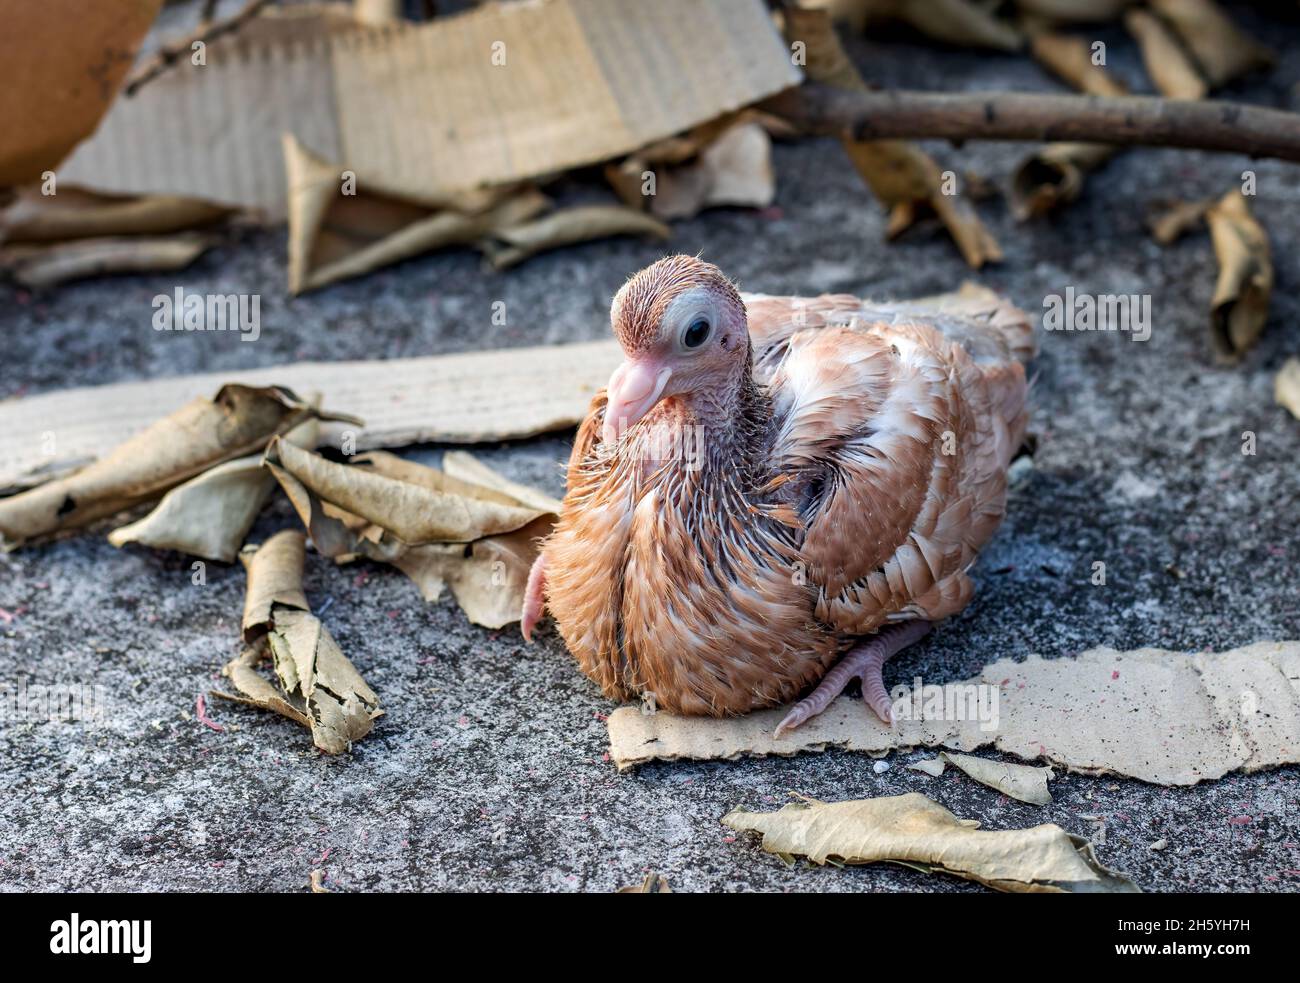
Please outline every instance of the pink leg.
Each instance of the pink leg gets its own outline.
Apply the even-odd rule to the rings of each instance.
[[[882,670],[884,662],[894,654],[925,636],[931,630],[931,623],[924,621],[910,621],[888,625],[848,651],[826,675],[810,695],[795,705],[777,727],[774,735],[778,737],[824,711],[854,677],[861,680],[864,699],[884,723],[892,725],[893,721],[890,699],[883,683]]]
[[[521,633],[526,641],[531,642],[532,631],[542,616],[544,609],[545,563],[545,554],[540,552],[530,570],[526,588],[521,617]]]

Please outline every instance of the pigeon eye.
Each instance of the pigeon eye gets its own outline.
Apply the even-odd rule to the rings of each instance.
[[[688,349],[698,348],[706,341],[710,333],[710,324],[706,317],[697,317],[690,324],[682,335],[683,346]]]

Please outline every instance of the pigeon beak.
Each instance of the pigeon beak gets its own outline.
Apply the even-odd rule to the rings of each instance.
[[[607,442],[614,441],[649,412],[659,399],[672,373],[671,367],[649,358],[637,360],[628,359],[612,375],[607,386],[607,404],[601,438]]]

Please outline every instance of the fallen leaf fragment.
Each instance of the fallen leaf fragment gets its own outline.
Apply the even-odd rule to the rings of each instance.
[[[228,384],[210,398],[198,398],[134,436],[101,459],[72,474],[0,500],[0,546],[10,550],[28,541],[88,523],[150,500],[217,465],[259,450],[274,435],[286,433],[318,412],[287,389]]]
[[[620,888],[614,893],[673,893],[666,876],[651,870],[640,884]]]
[[[386,530],[409,546],[431,543],[469,543],[487,536],[515,531],[537,518],[539,511],[497,496],[467,493],[463,487],[447,488],[437,470],[412,464],[404,478],[391,477],[372,467],[340,465],[282,440],[273,440],[267,448],[266,462],[278,478],[291,477],[318,499]],[[427,484],[410,480],[410,475],[417,468],[427,476]],[[361,464],[381,458],[374,456],[362,460]]]
[[[943,756],[933,758],[925,759],[911,763],[906,766],[910,770],[914,770],[932,777],[940,777],[944,772],[946,767],[946,763]]]
[[[309,885],[312,894],[334,893],[324,886],[325,871],[321,869],[315,869],[310,872],[309,879]]]
[[[167,236],[107,236],[47,244],[16,244],[0,249],[0,268],[7,270],[17,283],[30,289],[43,289],[79,279],[101,275],[179,270],[188,266],[213,244],[210,237],[195,232]]]
[[[914,224],[928,210],[940,217],[966,262],[974,269],[1003,258],[1000,248],[973,208],[959,193],[945,193],[947,183],[943,172],[934,160],[913,144],[896,140],[861,141],[846,134],[841,140],[859,174],[890,213],[887,235],[892,240]],[[806,46],[806,74],[811,81],[851,90],[866,90],[866,84],[844,52],[827,11],[787,6],[783,11],[785,36],[790,44],[801,42]]]
[[[1275,378],[1275,386],[1274,393],[1276,402],[1289,410],[1294,417],[1300,420],[1300,358],[1293,356],[1286,360]]]
[[[528,187],[418,198],[362,178],[345,194],[342,174],[355,172],[313,154],[291,134],[285,134],[283,143],[289,193],[289,289],[295,295],[430,251],[455,245],[470,246],[499,228],[513,227],[548,208],[546,196]]]
[[[1124,25],[1139,45],[1146,70],[1159,91],[1169,99],[1202,99],[1207,94],[1209,86],[1177,38],[1161,19],[1144,9],[1135,7],[1124,13]]]
[[[103,195],[72,187],[62,187],[56,195],[43,195],[36,186],[26,186],[17,190],[14,202],[0,213],[0,242],[45,242],[108,236],[141,235],[163,235],[214,223],[230,214],[230,209],[196,199],[169,195],[148,195],[123,197]]]
[[[763,849],[773,854],[802,856],[819,865],[837,861],[848,864],[897,861],[979,882],[1001,891],[1075,893],[1112,892],[1135,893],[1139,890],[1128,877],[1100,865],[1089,843],[1050,823],[1026,829],[993,831],[979,830],[977,822],[961,819],[924,795],[910,793],[899,796],[828,803],[813,801],[789,804],[769,814],[736,808],[721,821],[732,829],[761,832]]]
[[[1201,71],[1213,87],[1218,87],[1248,72],[1271,65],[1275,60],[1271,51],[1242,32],[1212,0],[1151,0],[1151,6],[1169,25],[1191,52]]]
[[[588,205],[561,209],[543,217],[508,227],[493,230],[479,242],[479,247],[496,269],[505,269],[542,252],[568,245],[622,235],[642,235],[666,240],[672,232],[667,225],[650,216],[631,208],[611,205]]]
[[[1045,145],[1031,154],[1019,164],[1012,176],[1010,201],[1014,215],[1022,221],[1075,201],[1081,194],[1088,174],[1104,165],[1118,150],[1110,145],[1074,142],[1058,142]],[[1099,96],[1121,96],[1127,93],[1126,88],[1092,60],[1091,46],[1085,39],[1041,31],[1032,38],[1031,50],[1038,61],[1079,91]]]
[[[1300,642],[1262,642],[1226,652],[1190,654],[1152,649],[1120,652],[1098,647],[1075,658],[1003,660],[987,665],[977,677],[942,688],[940,696],[953,693],[952,713],[943,697],[929,710],[924,699],[908,691],[895,702],[895,728],[886,727],[857,700],[841,697],[820,715],[778,739],[772,733],[787,709],[764,710],[733,718],[680,717],[665,713],[643,714],[638,707],[621,707],[608,716],[611,758],[621,771],[650,760],[717,760],[749,755],[787,755],[836,747],[876,754],[923,746],[970,752],[985,746],[1031,761],[1042,759],[1078,773],[1125,775],[1156,784],[1185,786],[1240,770],[1252,772],[1300,761]],[[969,696],[982,693],[991,714],[970,713]]]
[[[344,563],[359,556],[392,564],[414,581],[427,601],[437,600],[448,586],[469,620],[484,627],[500,628],[519,619],[528,572],[536,556],[536,542],[551,531],[560,503],[543,493],[507,480],[461,451],[447,454],[442,472],[380,451],[358,457],[353,465],[338,464],[277,440],[267,450],[266,462],[294,506],[319,552]]]
[[[262,466],[262,456],[258,453],[218,465],[168,492],[150,513],[137,521],[112,531],[107,538],[111,544],[120,547],[128,543],[137,543],[159,549],[175,550],[193,556],[230,563],[235,560],[247,534],[276,485],[275,477]],[[314,448],[318,439],[319,422],[310,418],[288,433],[283,439],[298,446]]]
[[[1246,197],[1233,189],[1206,211],[1206,217],[1219,267],[1219,274],[1211,304],[1211,338],[1219,354],[1230,361],[1238,359],[1255,343],[1267,319],[1274,277],[1270,246],[1266,232],[1253,215]]]
[[[1207,210],[1214,204],[1212,200],[1174,202],[1152,216],[1148,224],[1153,237],[1162,247],[1171,245],[1203,223]]]
[[[252,646],[222,670],[243,695],[242,701],[277,712],[311,728],[314,745],[329,754],[341,753],[371,730],[374,720],[383,714],[378,699],[320,621],[311,614],[301,587],[305,555],[305,536],[296,530],[283,530],[258,548],[247,548],[240,554],[249,576],[242,627],[244,640]],[[283,693],[272,693],[269,684],[252,670],[268,650]]]
[[[1054,776],[1051,767],[1036,767],[999,761],[953,752],[942,752],[940,756],[944,761],[953,765],[974,780],[995,789],[1012,798],[1034,805],[1048,805],[1053,801],[1047,783]]]
[[[982,5],[966,0],[837,0],[832,5],[836,16],[848,21],[860,30],[880,22],[895,21],[906,23],[931,39],[956,46],[1015,52],[1023,46],[1023,38],[1012,25],[996,17]]]

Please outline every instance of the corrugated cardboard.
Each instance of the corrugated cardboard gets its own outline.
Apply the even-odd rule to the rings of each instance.
[[[57,472],[61,466],[90,461],[197,396],[211,396],[224,382],[285,386],[300,393],[319,392],[323,409],[362,417],[366,427],[356,429],[356,450],[429,441],[468,442],[529,436],[574,425],[582,419],[596,390],[605,384],[622,355],[613,338],[591,343],[498,350],[409,359],[345,362],[307,363],[66,390],[0,402],[0,489],[28,483],[24,476]],[[324,433],[323,442],[338,441],[338,425]]]
[[[324,159],[346,161],[362,186],[367,180],[412,197],[433,196],[543,175],[617,156],[798,83],[799,75],[760,0],[529,0],[491,5],[419,26],[331,31],[304,28],[293,42],[255,22],[234,38],[210,44],[205,67],[183,62],[114,107],[97,137],[79,149],[62,174],[67,180],[105,191],[188,195],[285,214],[285,182],[280,140],[285,131]]]

